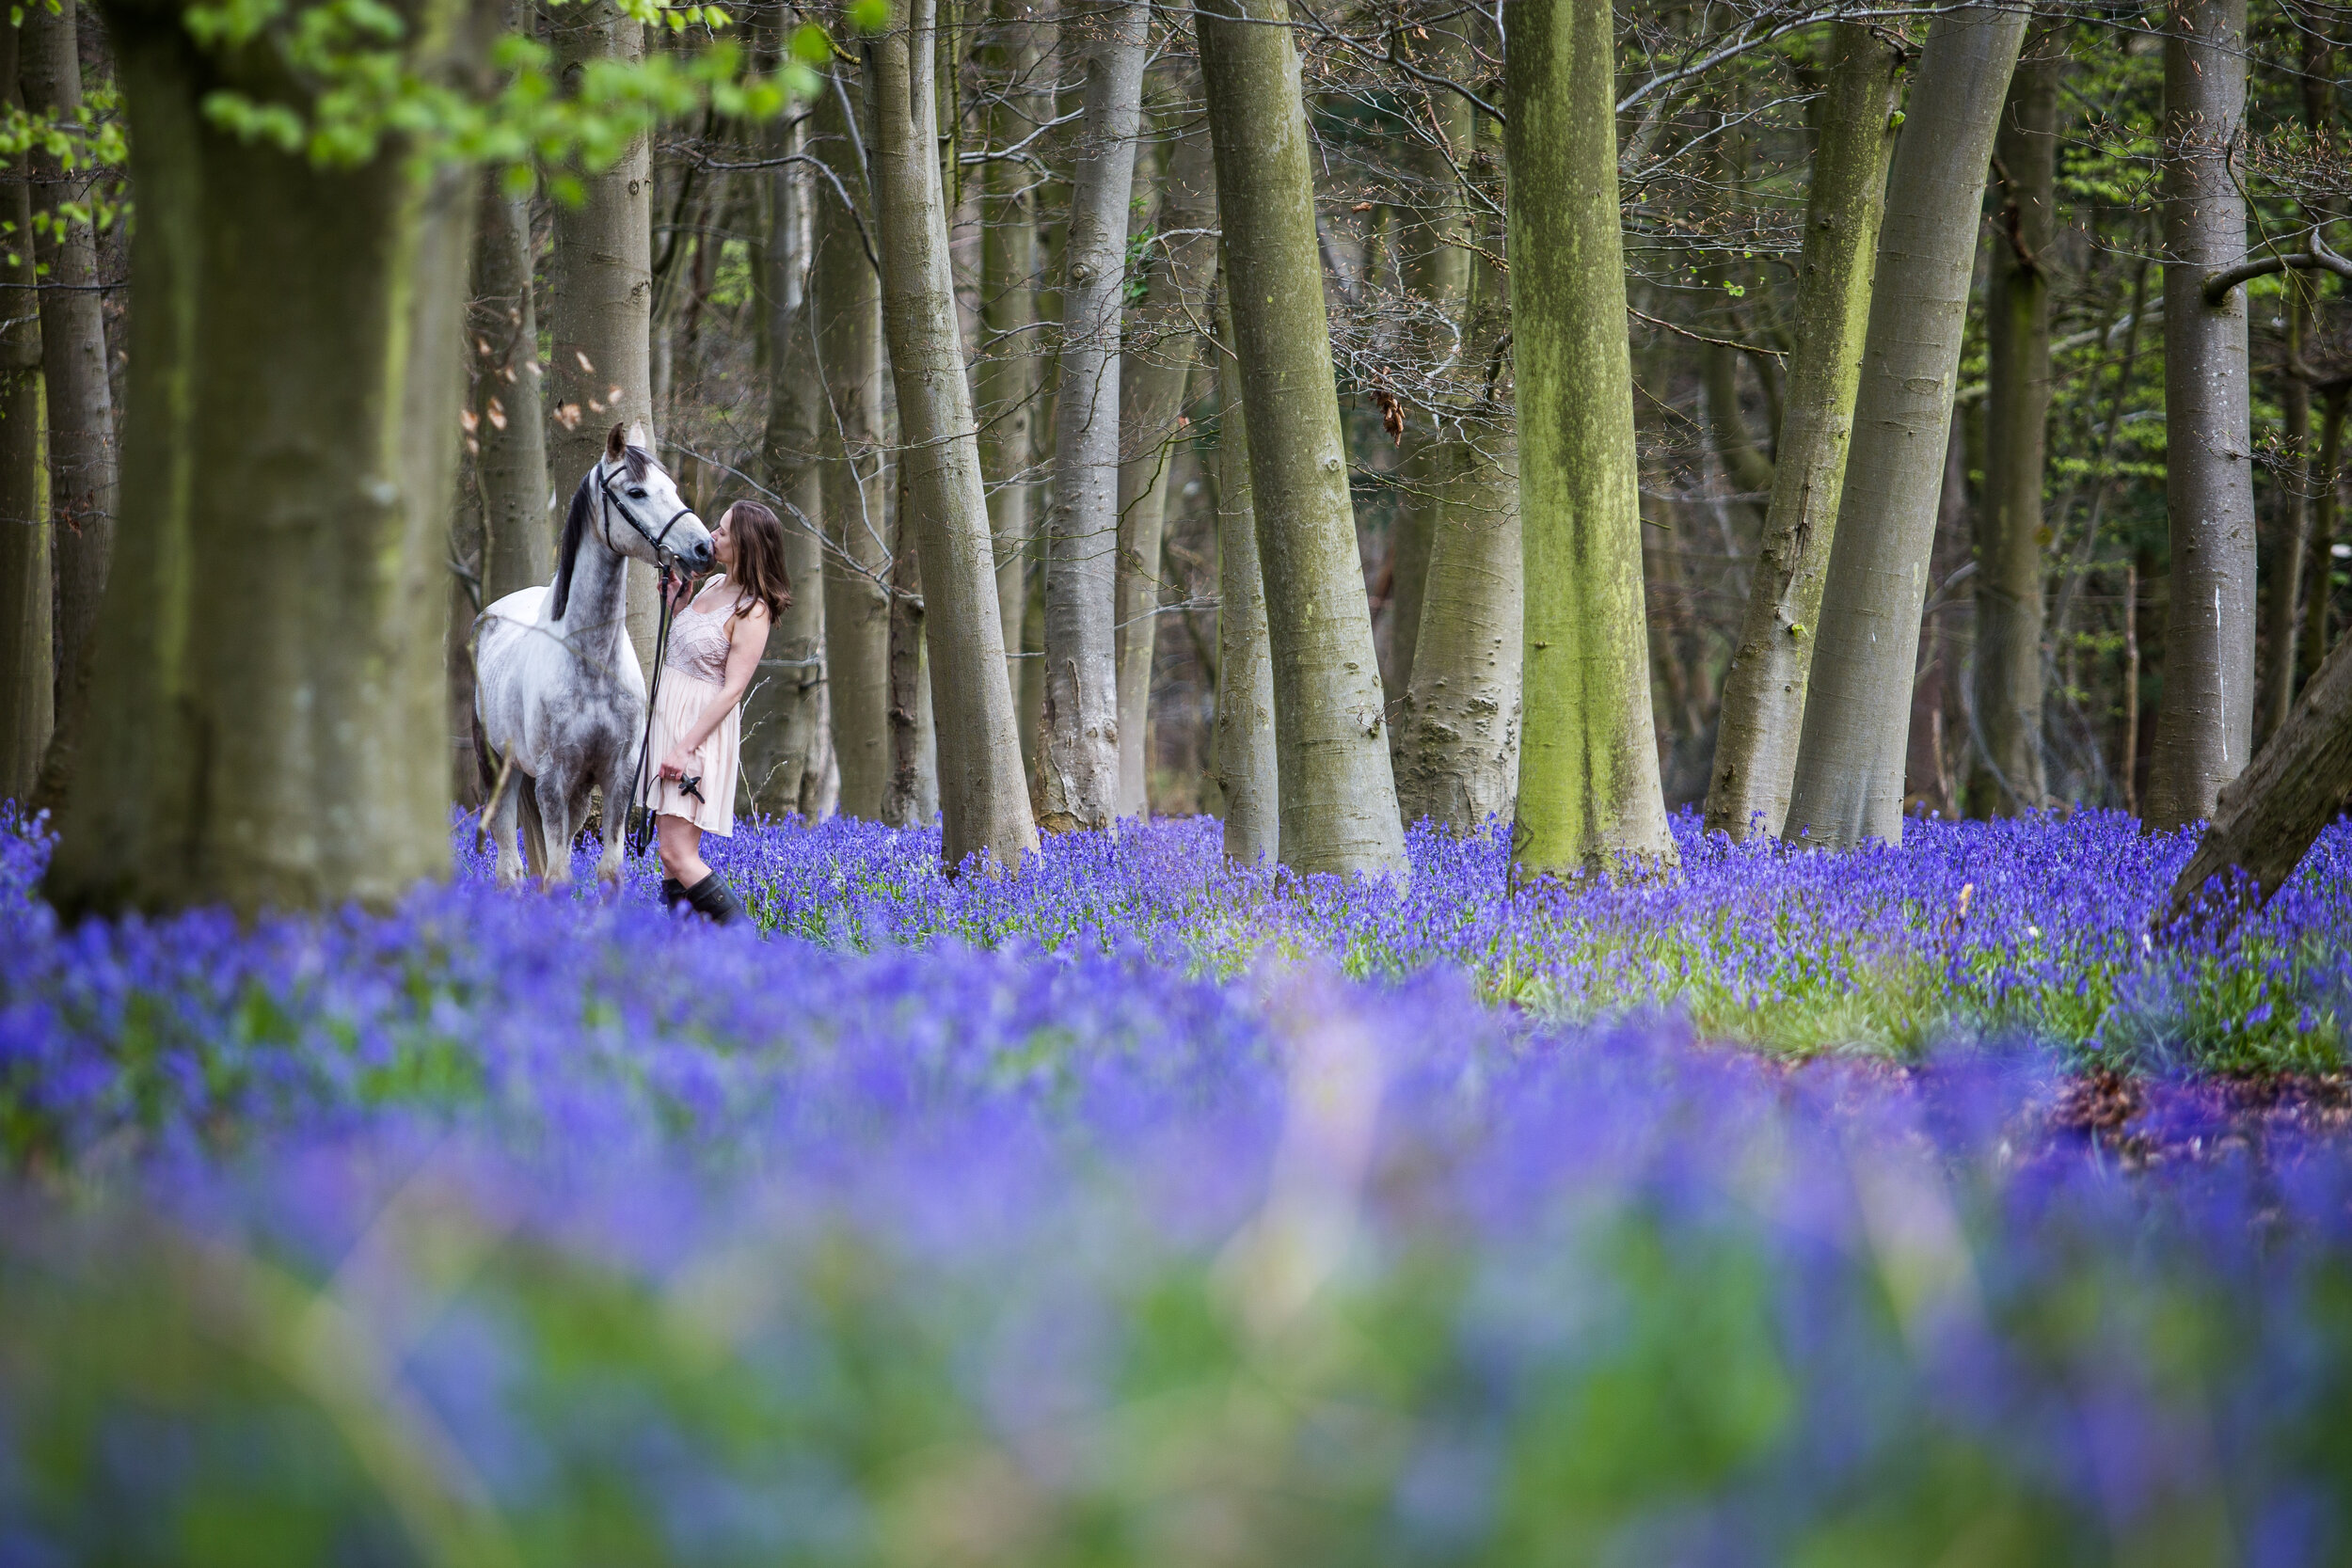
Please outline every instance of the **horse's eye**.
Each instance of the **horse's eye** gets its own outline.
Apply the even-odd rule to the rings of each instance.
[[[644,487],[631,487],[628,492],[629,496],[633,499],[645,499],[647,492]]]

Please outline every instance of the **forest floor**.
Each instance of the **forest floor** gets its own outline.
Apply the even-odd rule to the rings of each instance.
[[[2224,939],[2153,941],[2146,927],[2186,847],[2108,816],[1998,824],[1918,824],[1902,848],[1834,858],[1682,839],[1678,873],[1614,886],[1507,886],[1502,841],[1415,835],[1409,881],[1375,885],[1225,867],[1212,821],[1059,839],[1018,879],[941,876],[934,835],[850,824],[748,828],[713,850],[766,927],[717,930],[662,914],[644,864],[620,893],[501,893],[459,825],[460,876],[388,910],[239,923],[218,912],[61,927],[35,895],[46,843],[0,832],[0,1561],[850,1564],[1446,1563],[1562,1556],[1606,1561],[2331,1561],[2352,1535],[2352,1337],[2342,1332],[2352,1250],[2352,1091],[2342,1072],[2352,835],[2336,829],[2296,883]]]

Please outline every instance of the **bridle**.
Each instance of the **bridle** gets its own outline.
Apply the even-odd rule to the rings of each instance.
[[[653,548],[658,568],[660,613],[653,669],[647,689],[645,723],[629,810],[638,814],[637,822],[626,830],[630,854],[643,855],[653,838],[654,821],[650,799],[650,734],[675,613],[672,587],[677,574],[675,553],[665,545],[668,535],[681,518],[695,515],[692,506],[683,504],[656,531],[649,531],[613,487],[613,478],[601,458],[597,465],[599,495],[599,530],[608,551],[619,556],[612,537],[611,517],[614,510]],[[689,790],[699,800],[699,790]]]
[[[614,554],[623,553],[613,545],[611,528],[611,514],[617,509],[622,518],[654,549],[657,563],[666,578],[674,568],[675,553],[666,546],[667,536],[679,519],[695,515],[692,506],[682,504],[657,531],[649,531],[636,516],[625,499],[614,493],[612,476],[607,472],[604,462],[599,460],[597,468],[600,494],[599,527],[607,549]]]

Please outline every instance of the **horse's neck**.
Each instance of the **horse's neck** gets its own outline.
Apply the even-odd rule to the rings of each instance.
[[[628,647],[626,622],[627,559],[606,547],[598,529],[592,527],[580,544],[564,615],[555,623],[568,642],[583,650],[612,645]]]

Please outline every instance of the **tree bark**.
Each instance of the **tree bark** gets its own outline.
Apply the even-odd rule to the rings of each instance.
[[[508,190],[501,169],[484,173],[473,261],[470,351],[475,470],[485,533],[482,565],[485,604],[524,588],[551,580],[554,484],[548,470],[533,283],[530,196]]]
[[[953,288],[945,197],[935,148],[934,28],[931,0],[898,0],[891,30],[877,41],[875,56],[879,121],[876,201],[884,263],[882,306],[903,441],[902,533],[919,554],[924,638],[931,691],[927,706],[936,726],[938,803],[943,824],[943,861],[951,871],[984,852],[1002,871],[1015,872],[1039,841],[1024,784],[994,581],[994,561],[973,407]]]
[[[919,553],[905,528],[908,511],[902,487],[898,515],[901,525],[893,559],[887,658],[889,705],[886,715],[890,768],[880,814],[883,825],[901,830],[922,826],[929,819],[922,808],[925,767],[923,723],[929,702],[922,683],[925,619]]]
[[[0,215],[9,227],[0,242],[0,616],[7,617],[0,634],[0,795],[21,804],[30,800],[51,736],[56,689],[52,655],[50,516],[50,478],[44,436],[43,335],[32,235],[30,186],[19,177],[0,185]],[[19,28],[0,26],[0,110],[17,107]]]
[[[1035,553],[1032,468],[1037,461],[1036,419],[1042,350],[1037,337],[1038,247],[1035,171],[1021,160],[1000,156],[981,167],[981,232],[980,341],[974,374],[983,478],[988,485],[1002,641],[1012,664],[1008,679],[1018,691],[1022,673],[1020,653]],[[977,53],[993,95],[987,113],[986,146],[997,151],[1021,142],[1052,114],[1052,98],[1041,77],[1043,55],[1028,0],[995,0]]]
[[[2329,654],[2293,708],[2287,721],[2237,778],[2218,790],[2213,820],[2173,886],[2169,909],[2175,917],[2189,912],[2209,879],[2237,866],[2253,879],[2255,906],[2266,900],[2283,883],[2322,832],[2352,806],[2352,641]]]
[[[818,354],[828,405],[823,415],[822,526],[827,545],[824,587],[825,657],[834,747],[839,772],[838,810],[845,816],[878,820],[889,769],[886,725],[889,548],[881,466],[882,356],[879,262],[867,245],[873,236],[875,208],[868,181],[866,137],[870,118],[863,78],[838,69],[820,88],[812,121],[812,149],[829,173],[817,181],[815,262],[812,282]]]
[[[396,141],[360,168],[320,168],[199,120],[198,95],[219,85],[269,101],[289,90],[267,37],[230,55],[199,55],[176,8],[126,1],[107,12],[130,110],[141,217],[135,241],[135,349],[121,543],[95,647],[87,765],[68,800],[48,891],[64,912],[225,902],[239,911],[389,901],[419,879],[447,871],[449,797],[442,670],[446,545],[462,388],[457,354],[476,189],[470,176],[423,172]],[[425,0],[404,18],[429,55],[408,66],[429,81],[447,78],[470,40],[459,0]]]
[[[1217,512],[1219,612],[1215,748],[1217,781],[1223,802],[1223,847],[1229,861],[1253,865],[1275,859],[1279,851],[1279,784],[1273,673],[1264,588],[1255,527],[1244,382],[1233,343],[1229,299],[1222,285],[1217,292],[1216,363],[1218,405]]]
[[[2309,338],[2310,315],[2303,278],[2292,276],[2285,279],[2286,362],[2278,393],[2281,410],[2281,454],[2271,487],[2270,539],[2267,547],[2268,571],[2264,613],[2262,703],[2259,734],[2265,739],[2284,725],[2295,698],[2302,580],[2312,513],[2311,484],[2316,467],[2311,447],[2311,385],[2300,354]]]
[[[2046,32],[2026,47],[2013,75],[1994,143],[1995,225],[1987,310],[1986,492],[1977,530],[1975,711],[1979,787],[1971,791],[1972,805],[2005,816],[2038,810],[2047,802],[2042,756],[2044,589],[2043,499],[2050,372],[2051,267],[2056,235],[2056,163],[2058,86],[2067,60]]]
[[[1404,101],[1420,124],[1409,162],[1417,185],[1402,239],[1399,280],[1416,318],[1407,326],[1411,353],[1423,365],[1436,365],[1446,356],[1446,325],[1461,318],[1470,283],[1472,225],[1458,172],[1470,165],[1475,134],[1475,109],[1460,93],[1424,85],[1408,91]],[[1384,691],[1392,707],[1407,699],[1419,643],[1435,533],[1450,509],[1452,490],[1463,476],[1467,453],[1431,420],[1412,420],[1409,415],[1401,464],[1404,503],[1395,510]],[[1423,70],[1450,80],[1470,81],[1475,58],[1465,15],[1429,28]],[[1465,352],[1452,368],[1476,375],[1484,369]],[[1407,726],[1399,721],[1391,737],[1401,748]],[[1403,752],[1398,751],[1400,796],[1405,792]]]
[[[1408,825],[1426,817],[1460,834],[1479,832],[1490,818],[1511,813],[1518,778],[1521,695],[1523,592],[1518,484],[1507,411],[1494,404],[1482,381],[1508,328],[1508,280],[1482,261],[1475,265],[1461,301],[1460,405],[1444,410],[1454,431],[1427,445],[1446,465],[1426,469],[1437,501],[1418,638],[1414,641],[1397,758],[1397,784],[1401,819]],[[1489,234],[1484,248],[1499,248],[1501,235]],[[1461,434],[1475,423],[1479,436]]]
[[[579,205],[556,202],[547,318],[552,351],[548,460],[553,487],[566,496],[597,459],[612,425],[642,420],[649,432],[657,430],[652,354],[651,160],[649,140],[641,136],[613,167],[580,175],[585,199]],[[610,0],[589,0],[580,7],[549,13],[557,58],[567,79],[597,60],[641,63],[645,52],[644,28]],[[653,567],[632,560],[628,566],[628,628],[642,665],[651,669],[659,613]]]
[[[118,480],[107,348],[93,233],[86,221],[64,219],[56,211],[63,201],[87,190],[37,142],[27,152],[27,167],[54,226],[35,244],[48,285],[38,295],[45,395],[55,594],[56,714],[66,722],[87,684],[88,641],[104,586],[113,544]],[[36,4],[24,7],[20,71],[24,106],[69,122],[80,119],[82,100],[76,5]],[[23,244],[31,230],[19,229],[16,243]]]
[[[2339,384],[2328,391],[2323,404],[2318,451],[2312,481],[2314,493],[2305,572],[2307,582],[2299,660],[2305,684],[2313,678],[2329,650],[2329,614],[2335,562],[2331,551],[2337,536],[2342,482],[2342,440],[2348,406],[2352,406],[2352,386]]]
[[[777,502],[793,599],[772,625],[758,678],[745,699],[744,762],[753,805],[762,813],[817,822],[833,813],[840,778],[833,752],[825,663],[825,561],[820,524],[824,515],[820,454],[826,408],[818,363],[808,287],[812,257],[812,177],[805,166],[787,164],[771,174],[758,305],[771,387],[761,454],[766,484]],[[803,128],[779,123],[771,130],[770,146],[778,157],[803,154]]]
[[[1331,363],[1300,71],[1283,0],[1211,0],[1195,12],[1214,149],[1232,325],[1243,386],[1254,516],[1269,625],[1279,776],[1280,860],[1300,872],[1404,874],[1407,869],[1386,736],[1384,705],[1362,578]]]
[[[1969,8],[1936,17],[1922,54],[1892,163],[1849,456],[1820,615],[1820,626],[1784,837],[1810,847],[1848,847],[1870,838],[1899,843],[1904,764],[1915,669],[1986,172],[1999,114],[2028,18],[2025,12]]]
[[[2171,594],[2164,657],[2164,681],[2151,763],[2146,820],[2159,832],[2213,816],[2220,790],[2249,760],[2254,713],[2256,521],[2253,504],[2247,313],[2244,290],[2233,290],[2217,307],[2205,302],[2206,275],[2238,261],[2245,253],[2246,212],[2230,163],[2246,101],[2245,0],[2171,0],[2167,25],[2163,165],[2168,533]]]
[[[1797,343],[1788,376],[1770,503],[1737,642],[1724,678],[1704,826],[1743,841],[1754,829],[1777,836],[1786,817],[1805,707],[1810,664],[1850,446],[1893,131],[1889,119],[1899,56],[1882,39],[1859,24],[1838,24],[1831,29],[1831,57],[1800,263]]]
[[[1672,861],[1652,717],[1618,190],[1612,11],[1597,0],[1507,0],[1505,14],[1511,287],[1524,569],[1525,701],[1514,839],[1518,865],[1531,872],[1601,870],[1626,856]]]
[[[1045,687],[1041,825],[1051,832],[1114,829],[1119,808],[1120,745],[1116,663],[1120,379],[1119,370],[1128,214],[1139,121],[1147,12],[1136,0],[1113,0],[1072,13],[1063,24],[1064,41],[1079,39],[1085,63],[1085,110],[1073,177],[1057,387],[1054,499],[1048,515],[1049,553],[1045,580]]]
[[[1166,155],[1155,230],[1166,238],[1155,241],[1145,302],[1128,322],[1120,361],[1120,453],[1118,497],[1117,657],[1120,773],[1117,811],[1120,816],[1148,816],[1148,721],[1160,591],[1166,499],[1184,401],[1216,261],[1215,170],[1209,136],[1198,123],[1179,131]]]

